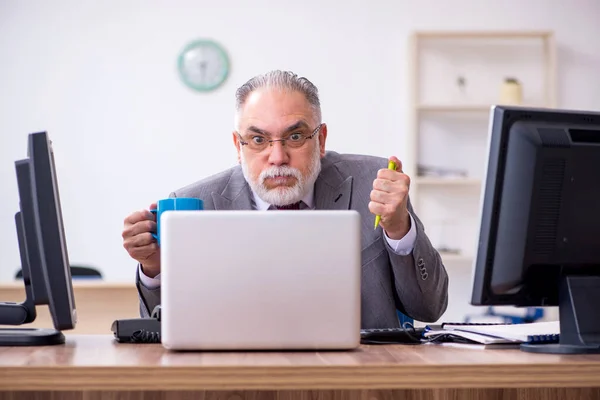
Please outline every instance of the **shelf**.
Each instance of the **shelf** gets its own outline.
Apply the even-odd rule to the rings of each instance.
[[[425,112],[477,112],[481,113],[486,112],[490,112],[492,105],[457,105],[449,104],[447,105],[419,105],[416,107],[418,111]]]
[[[523,30],[525,31],[420,31],[415,34],[416,37],[424,39],[532,39],[546,39],[553,36],[553,32],[549,31],[529,31]]]
[[[492,105],[466,105],[454,104],[422,105],[415,106],[417,111],[425,113],[489,113],[493,106],[519,107],[524,108],[550,108],[550,106],[543,104],[525,104],[513,105],[497,103]]]
[[[472,186],[476,185],[480,185],[482,181],[480,179],[470,178],[461,178],[459,177],[455,178],[421,177],[416,177],[413,181],[420,185],[437,185],[441,186],[446,185],[468,185]]]
[[[452,253],[440,252],[439,254],[444,262],[472,262],[473,258],[472,256],[468,255]]]

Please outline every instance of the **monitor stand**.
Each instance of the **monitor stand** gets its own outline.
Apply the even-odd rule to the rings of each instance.
[[[53,329],[16,328],[2,328],[0,331],[0,346],[42,346],[64,344],[65,342],[65,336],[60,331]]]
[[[600,276],[583,276],[571,275],[561,277],[559,292],[559,309],[560,327],[559,344],[539,344],[525,343],[520,346],[521,350],[528,352],[541,353],[568,354],[581,354],[600,353]]]
[[[65,337],[60,331],[53,329],[19,328],[0,328],[0,346],[40,346],[61,344],[65,344]],[[30,297],[30,291],[26,281],[27,298],[23,303],[0,302],[0,325],[20,325],[31,322],[36,319],[36,313],[35,306]]]
[[[20,251],[22,265],[23,279],[26,297],[24,301],[20,303],[0,301],[0,325],[18,326],[33,322],[37,317],[34,289],[32,283],[32,277],[28,258],[26,254],[26,242],[24,226],[20,211],[15,214],[15,221]],[[65,344],[65,337],[60,331],[53,329],[17,328],[0,328],[0,346],[39,346]]]

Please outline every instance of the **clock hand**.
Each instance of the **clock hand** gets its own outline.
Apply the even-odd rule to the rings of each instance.
[[[201,76],[201,80],[203,81],[205,80],[206,68],[206,61],[202,61],[200,62]]]

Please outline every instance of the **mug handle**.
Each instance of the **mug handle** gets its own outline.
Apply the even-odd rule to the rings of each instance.
[[[151,233],[152,237],[157,240],[158,240],[158,237],[156,233]],[[154,214],[156,215],[157,211],[157,209],[150,209],[149,211]]]

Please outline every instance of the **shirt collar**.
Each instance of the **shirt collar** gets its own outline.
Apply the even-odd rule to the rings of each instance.
[[[261,211],[268,210],[272,205],[266,202],[260,198],[257,194],[252,191],[253,198],[256,209]],[[314,186],[315,185],[311,186],[309,191],[304,198],[300,200],[306,205],[308,209],[312,209],[314,205]]]

